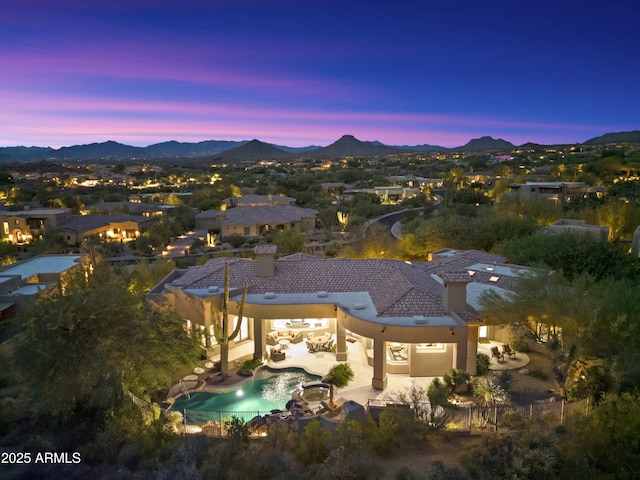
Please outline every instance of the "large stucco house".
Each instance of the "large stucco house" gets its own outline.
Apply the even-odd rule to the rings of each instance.
[[[313,231],[318,213],[317,210],[289,205],[262,205],[258,206],[235,207],[225,210],[209,210],[196,215],[196,229],[209,229],[214,228],[220,231],[222,238],[231,235],[239,235],[249,237],[257,237],[270,230],[280,230],[295,229],[302,232]]]
[[[301,254],[276,258],[276,247],[265,245],[255,247],[256,260],[240,258],[214,258],[203,265],[173,272],[149,292],[148,299],[174,309],[183,317],[190,332],[200,332],[211,356],[217,352],[211,324],[213,312],[220,307],[224,288],[225,264],[229,264],[231,305],[231,313],[236,314],[244,283],[249,284],[244,313],[248,320],[230,349],[252,342],[255,358],[267,358],[267,333],[293,324],[302,325],[303,334],[311,332],[332,334],[337,345],[336,361],[348,361],[347,341],[362,343],[373,371],[372,386],[383,390],[387,384],[387,373],[407,374],[414,377],[440,376],[453,367],[475,373],[478,344],[480,338],[499,334],[491,327],[487,327],[477,312],[479,294],[486,289],[509,290],[521,272],[517,267],[504,264],[504,257],[478,251],[445,250],[434,255],[432,261],[421,263],[379,259],[322,258]],[[392,354],[403,348],[404,355]]]

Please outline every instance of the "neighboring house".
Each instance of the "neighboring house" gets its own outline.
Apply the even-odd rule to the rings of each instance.
[[[604,195],[605,187],[599,186],[590,186],[583,182],[528,182],[523,184],[515,184],[509,185],[510,190],[507,195],[515,195],[528,200],[547,200],[552,201],[558,205],[568,203],[575,200],[591,197],[601,198]]]
[[[607,226],[587,225],[585,220],[561,219],[545,229],[547,232],[556,233],[581,233],[588,234],[601,241],[606,243],[610,237],[610,228]]]
[[[87,206],[79,212],[84,215],[99,213],[103,214],[124,213],[132,215],[137,215],[146,217],[159,216],[163,215],[173,210],[176,206],[172,205],[144,203],[127,201],[122,201],[120,202],[101,202],[93,205]]]
[[[360,342],[373,369],[372,386],[380,390],[387,386],[387,372],[405,374],[416,377],[440,376],[452,368],[463,369],[475,375],[478,340],[494,334],[503,335],[495,326],[489,329],[477,313],[479,296],[484,290],[508,291],[522,272],[521,268],[502,264],[504,257],[478,251],[446,250],[435,256],[433,261],[421,263],[376,259],[321,258],[304,254],[297,254],[276,259],[276,246],[262,245],[255,248],[256,260],[241,258],[215,258],[202,265],[174,271],[147,294],[148,301],[174,309],[185,321],[188,331],[202,333],[203,343],[211,356],[220,352],[213,335],[212,316],[220,308],[224,287],[225,264],[230,265],[230,316],[234,327],[243,284],[249,283],[244,311],[245,321],[238,338],[230,345],[231,349],[252,343],[255,358],[267,358],[266,336],[273,330],[286,329],[295,324],[304,326],[302,333],[331,333],[336,339],[336,361],[348,361],[346,342]]]
[[[76,245],[80,243],[84,237],[97,236],[105,240],[128,240],[135,239],[153,223],[154,219],[149,217],[137,216],[122,214],[105,215],[100,214],[74,216],[60,225],[57,229],[63,236],[68,245]]]
[[[377,195],[382,203],[399,203],[406,199],[413,198],[421,193],[420,189],[415,187],[389,186],[379,186],[379,187],[360,189],[352,189],[343,191],[345,196],[352,196],[361,193],[368,193]]]
[[[295,198],[277,195],[264,195],[248,194],[236,197],[228,198],[222,202],[229,207],[241,207],[264,206],[280,206],[295,205]]]
[[[64,274],[72,269],[77,268],[82,264],[83,255],[41,255],[16,263],[0,269],[0,319],[10,318],[27,306],[34,302],[38,293],[58,283]]]
[[[219,229],[223,239],[227,235],[240,235],[250,237],[258,236],[269,230],[274,230],[296,229],[302,232],[311,231],[315,228],[315,224],[318,211],[313,209],[297,207],[288,205],[270,206],[236,207],[222,211],[212,210],[196,214],[196,229]]]
[[[26,208],[25,210],[15,211],[0,211],[0,223],[2,227],[0,231],[0,240],[7,241],[16,244],[28,243],[34,239],[40,239],[46,230],[54,230],[59,225],[72,217],[72,211],[68,208]]]

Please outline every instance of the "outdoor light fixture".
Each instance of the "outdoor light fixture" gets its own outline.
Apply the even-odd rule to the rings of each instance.
[[[383,325],[381,331],[381,333],[384,333],[386,330],[386,325]]]
[[[450,330],[450,333],[452,336],[455,335],[455,332],[453,328],[452,327],[448,330]]]

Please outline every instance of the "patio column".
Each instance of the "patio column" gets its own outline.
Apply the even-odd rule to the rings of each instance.
[[[467,351],[468,335],[464,338],[460,338],[455,344],[455,350],[454,354],[455,356],[454,360],[455,364],[454,368],[458,369],[467,370]]]
[[[254,316],[253,319],[253,328],[254,352],[253,359],[263,359],[266,354],[266,339],[263,326],[263,318]]]
[[[468,326],[467,345],[467,362],[466,371],[472,375],[477,375],[476,366],[479,334],[479,330],[478,326]]]
[[[346,329],[342,326],[342,323],[339,316],[336,319],[336,343],[337,347],[336,354],[336,361],[347,361],[346,333]],[[345,315],[340,311],[339,315]]]
[[[384,390],[387,385],[386,362],[386,351],[385,353],[386,342],[382,339],[374,339],[373,350],[373,367],[374,369],[372,381],[372,386],[377,389]]]
[[[205,347],[209,350],[212,346],[211,341],[211,330],[212,322],[211,318],[212,314],[212,302],[209,300],[203,300],[203,307],[204,318],[203,318],[205,329]],[[197,333],[200,334],[200,332]]]

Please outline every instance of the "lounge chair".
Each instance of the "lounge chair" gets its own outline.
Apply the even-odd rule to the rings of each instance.
[[[307,339],[306,344],[309,353],[314,353],[317,351],[314,343],[308,340]]]
[[[286,359],[286,353],[280,350],[274,350],[271,350],[271,359],[273,362],[277,362],[282,361]]]
[[[491,355],[492,359],[495,358],[498,360],[498,362],[503,361],[504,361],[504,354],[500,352],[497,346],[495,346],[491,348]]]
[[[508,355],[509,358],[516,358],[516,353],[508,344],[504,344],[502,347],[502,351],[503,355]]]

